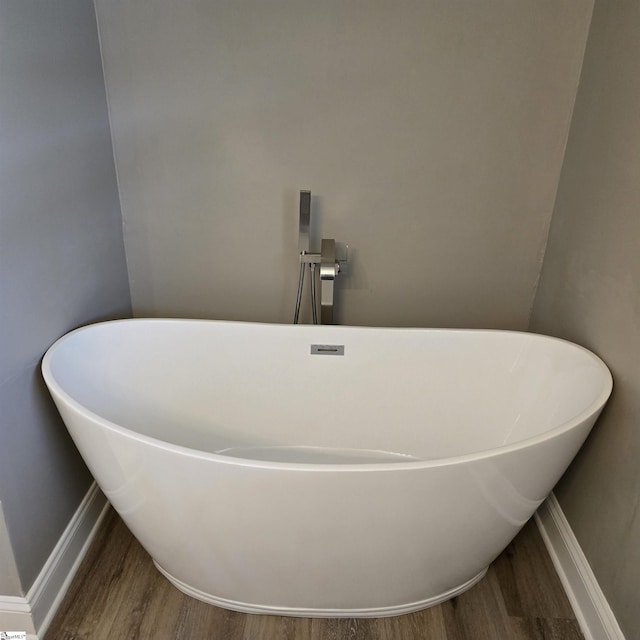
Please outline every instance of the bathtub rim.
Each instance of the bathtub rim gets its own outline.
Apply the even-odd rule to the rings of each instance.
[[[47,350],[42,360],[41,371],[46,384],[54,398],[58,397],[82,417],[108,430],[152,446],[200,459],[204,459],[219,463],[248,467],[280,470],[326,472],[360,472],[413,470],[470,463],[522,450],[551,440],[579,427],[591,418],[597,418],[613,391],[613,377],[606,363],[597,355],[585,347],[565,339],[526,331],[491,329],[396,327],[377,327],[341,325],[293,325],[289,324],[188,318],[127,318],[96,322],[76,328],[57,339]],[[51,362],[56,348],[77,334],[104,325],[133,323],[172,324],[231,324],[238,325],[279,326],[294,330],[298,327],[320,327],[333,331],[341,329],[432,332],[437,333],[467,333],[514,334],[533,337],[540,340],[557,342],[581,351],[596,363],[604,375],[603,388],[589,406],[569,420],[538,435],[510,444],[456,456],[416,461],[377,463],[311,463],[270,461],[232,456],[187,447],[142,434],[111,421],[88,409],[65,391],[55,378],[51,368]]]

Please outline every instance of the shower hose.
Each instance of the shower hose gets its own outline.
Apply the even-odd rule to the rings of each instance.
[[[310,275],[310,284],[311,302],[312,318],[313,324],[318,324],[317,311],[316,277],[314,263],[309,263]],[[296,298],[296,303],[293,323],[298,325],[303,290],[306,264],[301,262],[300,266],[298,286]]]

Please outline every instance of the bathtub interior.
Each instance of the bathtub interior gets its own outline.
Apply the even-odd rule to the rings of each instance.
[[[590,412],[607,398],[610,376],[602,362],[584,349],[556,339],[519,332],[391,329],[270,325],[203,321],[135,320],[100,324],[68,335],[52,349],[44,366],[56,391],[96,420],[168,443],[202,451],[255,459],[277,450],[279,459],[301,461],[300,455],[327,462],[434,460],[489,450],[549,433]],[[342,344],[344,356],[311,355],[310,344]]]

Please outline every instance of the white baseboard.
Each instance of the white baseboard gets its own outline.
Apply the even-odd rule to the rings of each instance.
[[[571,604],[586,640],[625,640],[617,621],[563,512],[554,494],[552,493],[534,515],[542,537]]]
[[[96,533],[108,507],[106,499],[94,482],[55,547],[33,585],[25,597],[12,597],[0,595],[0,630],[27,631],[29,640],[42,639]]]
[[[28,635],[29,640],[37,640],[36,631],[31,612],[31,608],[24,597],[0,596],[0,630],[5,631],[26,631]]]

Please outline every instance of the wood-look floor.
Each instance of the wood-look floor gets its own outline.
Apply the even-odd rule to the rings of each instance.
[[[46,634],[46,640],[202,640],[420,640],[576,640],[584,639],[534,522],[530,521],[509,547],[491,566],[485,578],[470,590],[450,601],[423,611],[398,617],[371,619],[314,619],[240,614],[215,607],[188,597],[176,589],[155,569],[150,558],[115,513],[110,511]]]

